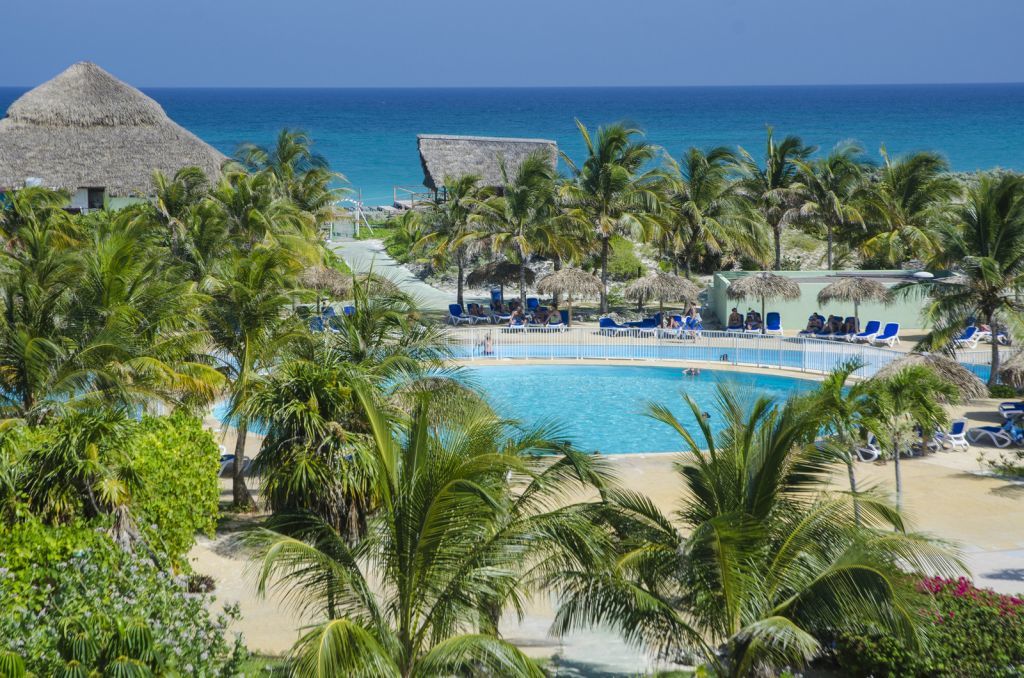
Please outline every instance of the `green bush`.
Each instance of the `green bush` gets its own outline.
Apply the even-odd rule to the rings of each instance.
[[[22,657],[29,672],[42,676],[57,675],[68,657],[68,628],[86,629],[99,648],[117,642],[118,633],[143,620],[151,641],[152,652],[170,672],[177,671],[180,675],[231,676],[245,653],[238,639],[232,644],[226,640],[227,623],[238,613],[232,609],[213,617],[207,608],[213,599],[208,595],[188,593],[187,579],[153,563],[149,558],[121,549],[101,531],[78,525],[51,527],[30,519],[0,531],[0,654],[10,652]]]
[[[609,276],[614,280],[624,281],[638,278],[644,266],[635,252],[634,245],[630,240],[616,236],[611,239],[610,243],[611,247],[608,260],[608,268]]]
[[[989,395],[993,398],[1015,398],[1018,394],[1016,389],[1011,386],[1003,384],[998,384],[989,387]]]
[[[140,477],[140,486],[132,495],[132,511],[144,535],[151,544],[177,564],[191,547],[197,532],[212,535],[216,525],[220,490],[218,480],[220,452],[216,442],[198,418],[178,414],[168,417],[146,417],[137,426],[128,443],[133,451],[133,467]]]
[[[922,582],[920,589],[922,598],[918,612],[923,618],[926,642],[925,652],[916,651],[895,638],[866,629],[859,633],[841,635],[836,642],[836,659],[846,675],[903,676],[976,676],[999,677],[1020,676],[1024,671],[1024,599],[998,594],[988,589],[977,589],[965,577],[957,580],[934,578]]]

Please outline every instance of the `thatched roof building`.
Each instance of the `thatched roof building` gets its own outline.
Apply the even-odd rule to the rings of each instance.
[[[20,188],[28,182],[78,192],[82,189],[103,189],[106,195],[120,197],[145,196],[152,191],[152,171],[159,170],[169,175],[186,166],[200,166],[211,177],[217,176],[225,156],[170,119],[158,103],[138,90],[122,82],[94,64],[82,61],[73,65],[57,76],[26,93],[13,103],[0,123],[0,189]]]
[[[420,158],[424,174],[424,185],[435,192],[443,189],[445,177],[456,177],[468,174],[475,174],[481,177],[480,186],[499,187],[503,184],[499,163],[503,160],[509,173],[514,173],[523,160],[534,152],[542,151],[550,155],[552,166],[557,163],[557,145],[554,141],[537,139],[435,135],[422,134],[417,137]]]

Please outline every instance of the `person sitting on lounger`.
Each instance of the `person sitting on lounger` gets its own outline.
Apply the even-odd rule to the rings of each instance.
[[[759,330],[762,325],[760,314],[752,310],[747,313],[745,325],[745,329],[750,330]]]
[[[743,318],[738,312],[737,308],[733,308],[728,318],[728,327],[733,328],[742,327],[743,323]]]
[[[522,325],[525,321],[525,315],[523,311],[520,307],[516,306],[516,307],[512,312],[510,316],[509,323],[510,326]]]
[[[562,323],[561,313],[556,302],[553,302],[548,311],[547,325],[557,325]]]
[[[549,313],[547,308],[543,307],[539,307],[532,313],[532,319],[535,324],[543,325],[547,324],[549,317]]]
[[[828,325],[828,329],[831,334],[843,334],[843,326],[842,319],[838,316],[831,316]]]
[[[809,316],[807,325],[804,331],[806,333],[812,333],[816,332],[822,328],[825,318],[816,312],[814,312]]]

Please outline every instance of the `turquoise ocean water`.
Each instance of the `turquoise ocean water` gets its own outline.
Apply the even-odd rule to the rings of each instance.
[[[300,127],[312,133],[318,149],[373,204],[390,204],[393,185],[418,185],[423,181],[415,143],[417,133],[439,133],[539,137],[556,140],[571,157],[579,157],[583,147],[573,123],[577,117],[591,126],[627,119],[646,131],[648,139],[678,156],[686,146],[741,145],[754,150],[762,144],[765,124],[774,124],[779,134],[796,133],[824,148],[849,137],[860,141],[874,158],[883,142],[892,154],[930,148],[944,153],[956,171],[970,171],[998,166],[1024,171],[1024,84],[994,85],[798,87],[457,89],[150,89],[144,90],[163,105],[171,117],[229,155],[241,142],[269,143],[281,127]],[[0,88],[0,109],[4,110],[24,89]]]

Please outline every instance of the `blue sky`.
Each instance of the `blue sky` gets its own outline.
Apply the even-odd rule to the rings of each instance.
[[[1024,82],[1024,2],[1013,0],[433,0],[418,2],[391,0],[91,0],[34,0],[3,3],[0,81],[1,85],[33,85],[52,76],[74,61],[92,60],[133,84],[147,86],[482,86],[739,85],[888,83]]]

